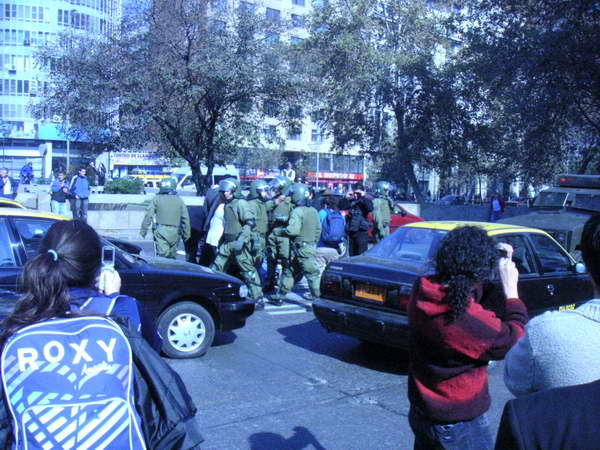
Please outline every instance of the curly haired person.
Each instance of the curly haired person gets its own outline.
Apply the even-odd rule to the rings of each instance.
[[[512,248],[506,244],[500,244],[506,253],[505,257],[499,258],[495,243],[482,228],[472,226],[465,226],[450,231],[441,244],[436,257],[436,274],[419,278],[415,284],[408,308],[410,328],[410,362],[408,388],[410,404],[409,423],[415,435],[414,449],[438,449],[483,450],[493,448],[493,439],[486,413],[490,407],[487,366],[490,360],[500,360],[524,333],[524,327],[528,319],[526,307],[518,297],[517,286],[518,272],[512,260]],[[501,319],[481,305],[483,281],[489,279],[496,266],[505,296],[505,316]]]

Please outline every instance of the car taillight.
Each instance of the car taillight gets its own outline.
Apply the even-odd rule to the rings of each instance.
[[[342,279],[340,276],[331,274],[324,272],[321,278],[320,290],[322,295],[340,296],[342,291],[341,284]]]
[[[386,303],[389,306],[398,309],[402,311],[406,311],[407,307],[410,297],[412,286],[408,285],[402,285],[393,289],[388,289]]]

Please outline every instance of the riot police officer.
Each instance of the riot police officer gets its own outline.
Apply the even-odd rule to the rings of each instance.
[[[248,203],[253,209],[256,221],[256,226],[253,233],[251,250],[254,258],[254,265],[258,271],[262,265],[266,248],[266,237],[268,230],[268,220],[267,207],[266,203],[269,199],[269,186],[267,182],[263,180],[256,180],[251,183],[248,199]]]
[[[321,234],[321,226],[317,209],[307,205],[309,198],[309,190],[307,186],[296,182],[289,189],[288,194],[294,207],[290,215],[289,221],[286,227],[278,227],[273,231],[276,236],[289,236],[291,241],[291,267],[283,269],[279,295],[273,296],[272,303],[281,304],[284,296],[293,288],[295,277],[303,274],[307,279],[312,299],[320,296],[320,271],[316,261],[316,253],[317,243]]]
[[[175,259],[180,237],[184,242],[189,239],[191,234],[189,213],[183,201],[176,193],[176,181],[172,178],[166,178],[161,183],[159,193],[151,200],[142,223],[140,233],[143,239],[146,235],[149,227],[152,223],[153,237],[156,247],[156,254],[160,256]]]
[[[254,261],[251,250],[252,233],[256,225],[256,220],[253,209],[243,197],[238,179],[232,178],[226,178],[219,183],[219,191],[225,203],[224,212],[224,228],[222,240],[215,260],[210,268],[220,271],[225,271],[233,259],[237,263],[242,278],[248,287],[251,298],[256,302],[256,308],[261,310],[264,306],[264,300],[259,276],[254,266]]]
[[[373,213],[374,225],[373,234],[377,243],[389,235],[389,226],[391,219],[391,213],[393,210],[393,203],[390,197],[392,187],[390,183],[386,181],[378,181],[375,186],[375,198],[373,201]]]
[[[293,208],[289,197],[286,197],[285,193],[292,183],[290,179],[284,176],[277,176],[269,183],[271,192],[272,199],[266,203],[267,211],[269,215],[269,229],[272,230],[277,227],[287,226],[291,212]],[[276,271],[277,263],[280,262],[283,271],[290,266],[290,242],[288,236],[277,236],[272,232],[268,235],[267,242],[267,259],[268,267],[266,289],[276,289]]]

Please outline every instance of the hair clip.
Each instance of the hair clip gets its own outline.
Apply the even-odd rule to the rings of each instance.
[[[54,261],[58,261],[58,254],[55,250],[51,249],[50,249],[46,252],[52,254],[53,258]]]

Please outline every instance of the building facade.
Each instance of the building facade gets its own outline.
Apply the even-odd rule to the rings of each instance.
[[[70,29],[100,35],[110,33],[120,21],[122,12],[122,0],[0,0],[0,114],[1,164],[15,172],[28,162],[33,162],[35,177],[49,177],[53,168],[66,167],[67,150],[72,164],[79,162],[81,143],[67,141],[61,130],[61,124],[50,120],[43,121],[35,120],[31,115],[29,107],[49,87],[44,71],[38,68],[35,61],[35,55],[38,48],[54,39],[63,31]]]

